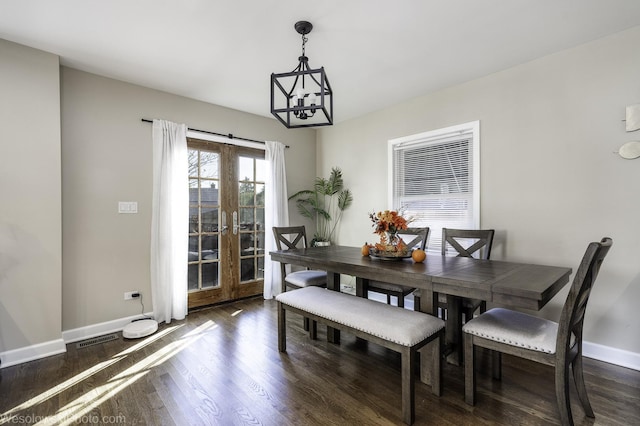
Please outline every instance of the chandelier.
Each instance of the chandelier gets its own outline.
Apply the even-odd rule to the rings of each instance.
[[[333,125],[333,101],[332,90],[323,67],[316,69],[310,69],[308,62],[308,58],[305,54],[306,36],[313,28],[312,24],[306,21],[298,21],[294,27],[302,37],[302,55],[298,58],[299,62],[297,66],[293,71],[285,73],[271,73],[271,113],[284,125],[288,128],[312,127],[329,125]]]

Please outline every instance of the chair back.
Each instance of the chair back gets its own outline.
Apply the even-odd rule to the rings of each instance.
[[[405,244],[411,249],[418,249],[425,250],[428,240],[430,231],[430,227],[423,227],[421,228],[407,228],[409,229],[399,231],[398,233],[400,237],[407,236],[411,236],[414,238],[407,238],[408,241],[405,241]]]
[[[612,238],[605,237],[599,242],[592,242],[588,246],[576,273],[573,282],[562,311],[559,323],[556,344],[557,359],[569,361],[581,353],[584,316],[591,290],[599,272],[602,263],[612,244]]]
[[[493,229],[483,230],[470,230],[443,228],[442,245],[442,255],[446,255],[447,249],[450,245],[457,253],[457,257],[473,257],[481,259],[489,259],[495,231]],[[471,244],[467,244],[466,240],[472,240]]]
[[[298,248],[306,248],[307,244],[306,231],[304,226],[289,226],[287,227],[274,227],[272,228],[276,243],[277,250],[286,250]],[[280,262],[282,286],[282,292],[286,291],[285,277],[287,276],[288,272],[293,272],[297,270],[304,270],[309,268],[297,267],[284,262]]]
[[[306,232],[304,226],[290,226],[286,227],[274,227],[272,228],[276,243],[277,250],[300,248],[307,248],[307,243]]]

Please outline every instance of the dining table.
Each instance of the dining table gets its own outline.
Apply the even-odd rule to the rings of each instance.
[[[457,364],[462,363],[461,303],[462,298],[471,298],[485,301],[493,306],[539,310],[548,302],[568,283],[572,270],[568,267],[523,263],[500,260],[486,260],[464,257],[445,256],[428,252],[424,262],[414,262],[411,257],[394,259],[363,255],[360,247],[332,245],[326,246],[273,251],[269,252],[271,260],[327,272],[327,289],[340,291],[340,275],[356,276],[356,296],[367,297],[368,280],[373,280],[403,285],[420,289],[421,295],[420,311],[434,316],[437,312],[438,294],[445,294],[447,298],[446,339],[450,362]],[[430,383],[428,351],[421,352],[421,381]],[[327,328],[327,339],[335,344],[340,342],[339,330]]]

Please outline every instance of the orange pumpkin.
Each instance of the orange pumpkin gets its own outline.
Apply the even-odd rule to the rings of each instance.
[[[413,258],[414,262],[419,263],[423,262],[426,258],[426,252],[423,250],[419,249],[415,249],[412,253],[412,260]]]
[[[369,254],[369,250],[370,246],[366,243],[362,246],[361,251],[362,256],[368,256]]]

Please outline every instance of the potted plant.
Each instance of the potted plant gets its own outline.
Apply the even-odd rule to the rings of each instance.
[[[311,245],[328,245],[342,216],[344,210],[350,206],[353,201],[353,197],[349,189],[344,189],[344,184],[341,170],[335,166],[331,171],[329,178],[316,177],[313,190],[302,190],[290,196],[289,200],[296,199],[296,204],[301,215],[315,220],[316,224],[316,230]]]

